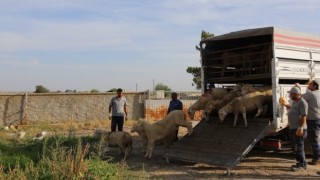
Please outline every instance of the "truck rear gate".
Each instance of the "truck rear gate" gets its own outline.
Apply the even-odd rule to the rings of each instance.
[[[240,117],[240,122],[237,123],[237,127],[232,127],[233,123],[233,118],[227,118],[224,123],[219,123],[217,118],[208,122],[204,120],[200,121],[194,128],[194,133],[191,137],[187,135],[179,141],[173,145],[173,147],[165,152],[165,157],[168,160],[172,159],[190,162],[201,162],[210,164],[225,168],[229,171],[231,169],[237,165],[263,136],[265,131],[269,126],[270,118],[260,118],[258,119],[248,118],[248,123],[249,127],[245,128]]]

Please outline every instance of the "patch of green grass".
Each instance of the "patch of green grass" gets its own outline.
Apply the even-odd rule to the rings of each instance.
[[[29,139],[23,141],[7,140],[4,139],[0,140],[0,179],[122,179],[126,176],[127,167],[121,164],[115,164],[102,160],[100,157],[102,150],[102,141],[94,137],[56,136],[48,137],[41,141],[36,141]]]

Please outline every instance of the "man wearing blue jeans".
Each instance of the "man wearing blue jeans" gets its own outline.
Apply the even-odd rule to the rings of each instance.
[[[304,146],[304,140],[306,137],[307,133],[306,118],[308,109],[308,105],[306,101],[302,98],[300,88],[296,87],[292,87],[290,91],[287,92],[290,93],[290,97],[293,101],[291,105],[287,104],[283,105],[289,110],[288,113],[288,117],[290,133],[293,145],[294,143],[296,147],[296,158],[297,164],[290,166],[293,171],[305,170],[307,168],[307,164],[305,155]]]
[[[118,88],[120,89],[117,89],[117,96],[113,97],[110,102],[109,107],[109,118],[111,121],[111,132],[112,132],[116,131],[117,125],[118,127],[118,131],[122,131],[123,129],[124,119],[127,120],[127,113],[126,106],[127,102],[125,97],[123,96],[122,95],[122,89]]]
[[[320,79],[315,79],[308,84],[308,90],[310,91],[302,95],[305,100],[306,100],[308,104],[307,125],[308,128],[307,137],[312,147],[313,155],[312,161],[308,163],[311,165],[315,165],[320,164],[320,90],[319,92]]]

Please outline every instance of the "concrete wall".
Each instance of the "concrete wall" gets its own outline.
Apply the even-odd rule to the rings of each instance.
[[[45,93],[41,94],[37,93],[31,93],[29,94],[0,94],[0,126],[6,125],[14,122],[18,123],[22,121],[27,121],[48,122],[52,123],[61,122],[69,120],[81,121],[96,120],[108,120],[108,106],[111,99],[117,93]],[[127,99],[128,103],[127,109],[129,114],[129,119],[135,119],[144,118],[144,103],[146,95],[143,93],[124,93],[124,95]]]
[[[170,104],[170,99],[164,99],[162,100],[146,100],[145,103],[145,118],[147,119],[156,120],[163,119],[164,116],[166,116],[168,108],[169,102]],[[183,104],[183,110],[187,115],[188,109],[189,107],[197,101],[198,100],[181,100]],[[194,118],[194,120],[201,120],[201,113],[200,111],[196,111]],[[187,116],[187,119],[190,120],[189,116]]]

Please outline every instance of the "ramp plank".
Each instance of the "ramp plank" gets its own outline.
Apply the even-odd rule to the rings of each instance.
[[[232,168],[236,166],[262,137],[264,132],[269,125],[269,118],[259,118],[255,119],[248,119],[249,128],[244,128],[242,121],[238,122],[237,127],[232,128],[233,119],[228,119],[223,123],[219,123],[217,119],[208,122],[203,120],[198,123],[194,128],[194,134],[191,136],[186,136],[173,145],[173,147],[165,152],[165,157],[169,159],[173,159],[190,162],[202,162],[226,168]]]

